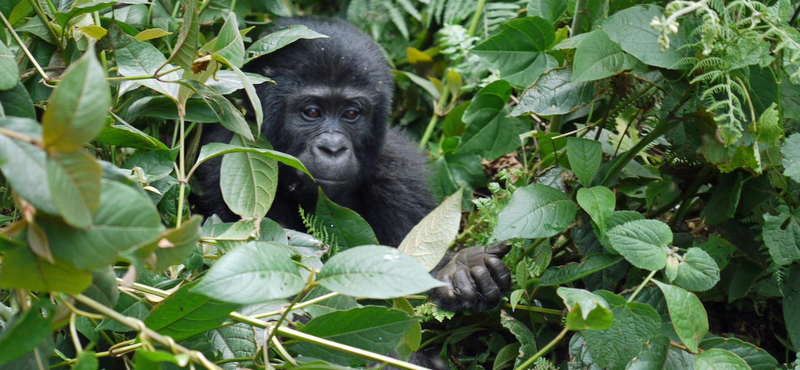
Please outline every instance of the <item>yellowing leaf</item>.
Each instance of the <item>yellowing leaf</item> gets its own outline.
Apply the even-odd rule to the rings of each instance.
[[[173,33],[159,28],[153,28],[151,29],[144,30],[136,34],[135,39],[139,41],[145,41],[162,37],[172,34]]]
[[[108,31],[104,28],[100,26],[94,25],[88,25],[90,26],[85,26],[78,28],[78,30],[91,37],[98,40],[105,36]]]
[[[412,256],[429,271],[434,268],[445,254],[448,247],[457,235],[461,217],[461,203],[463,190],[459,189],[415,226],[404,239],[398,248],[402,253]]]

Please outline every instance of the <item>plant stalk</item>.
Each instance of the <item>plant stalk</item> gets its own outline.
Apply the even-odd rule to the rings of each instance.
[[[528,368],[534,361],[541,357],[554,347],[555,345],[563,339],[569,330],[565,328],[558,334],[559,335],[555,338],[543,348],[519,366],[514,370],[524,370]],[[577,1],[583,1],[579,0]]]

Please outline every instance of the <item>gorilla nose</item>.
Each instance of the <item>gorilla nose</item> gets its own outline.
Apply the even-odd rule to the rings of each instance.
[[[336,159],[349,151],[348,139],[342,135],[325,135],[314,142],[313,150],[315,155],[320,158]]]

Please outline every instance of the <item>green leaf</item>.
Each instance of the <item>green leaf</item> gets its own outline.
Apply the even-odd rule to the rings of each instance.
[[[183,21],[174,47],[171,55],[164,63],[165,65],[173,61],[187,71],[191,71],[195,59],[197,55],[197,49],[199,30],[198,12],[195,1],[184,1],[185,5],[183,13]]]
[[[97,358],[95,353],[91,351],[82,351],[78,356],[77,361],[71,370],[97,370],[99,366],[99,362]]]
[[[528,114],[532,112],[543,116],[566,114],[589,105],[595,98],[596,91],[593,83],[587,82],[572,83],[572,67],[568,67],[561,69],[554,69],[549,71],[536,80],[533,85],[526,89],[520,98],[520,103],[511,111],[511,116],[518,116]]]
[[[522,362],[536,353],[538,348],[536,342],[533,332],[524,324],[509,314],[504,310],[500,310],[500,323],[513,334],[518,341],[520,345],[516,356],[517,360],[515,366],[521,366]]]
[[[217,55],[222,57],[238,68],[242,67],[244,63],[244,54],[245,52],[243,40],[238,28],[237,16],[234,12],[230,12],[218,35],[212,51]]]
[[[119,291],[114,270],[109,266],[103,269],[91,271],[92,283],[82,294],[95,301],[105,306],[113,309],[118,301],[119,295]],[[90,312],[96,312],[89,307],[82,304],[75,304],[79,309]],[[91,330],[94,330],[93,325]]]
[[[503,368],[503,364],[504,365],[509,362],[516,359],[520,353],[521,343],[510,343],[502,348],[497,354],[495,358],[493,363],[492,370],[497,370]]]
[[[527,17],[512,20],[505,23],[501,32],[471,49],[471,52],[482,58],[499,71],[502,78],[517,87],[524,87],[530,85],[544,72],[558,65],[555,58],[545,53],[555,41],[555,31],[550,22],[540,17]]]
[[[319,221],[332,235],[337,246],[342,249],[350,249],[348,248],[364,245],[373,245],[378,243],[377,239],[372,229],[366,221],[359,215],[355,212],[347,208],[338,205],[325,196],[321,188],[319,188],[316,206],[315,215]]]
[[[567,12],[567,2],[560,0],[532,0],[528,2],[527,9],[527,16],[538,16],[547,20],[549,23],[554,24]]]
[[[128,37],[129,41],[125,46],[114,51],[119,73],[123,77],[153,76],[167,61],[163,54],[151,44],[146,42],[139,42],[132,38]],[[121,86],[120,95],[132,85],[141,84],[177,102],[178,96],[179,84],[167,82],[180,80],[180,75],[177,71],[162,76],[157,80],[152,78],[133,81],[129,81]],[[163,68],[173,68],[169,64]]]
[[[766,108],[760,116],[757,122],[752,122],[749,127],[749,130],[759,142],[767,143],[779,140],[784,135],[784,130],[779,120],[779,113],[777,109],[777,104],[773,102],[768,108]]]
[[[184,221],[179,228],[170,229],[163,232],[158,236],[157,241],[150,246],[145,248],[142,252],[155,253],[155,258],[153,262],[148,261],[154,271],[158,272],[162,271],[170,266],[182,263],[191,253],[192,248],[196,246],[201,237],[201,230],[200,226],[203,218],[199,215],[194,215],[188,221]]]
[[[115,145],[119,147],[126,147],[150,150],[165,150],[169,149],[166,145],[157,139],[125,123],[121,124],[110,124],[106,126],[94,140],[107,145]]]
[[[481,164],[482,158],[480,155],[467,154],[448,154],[441,156],[431,163],[432,170],[434,174],[432,177],[434,199],[438,201],[443,199],[463,187],[462,208],[471,209],[472,206],[471,195],[474,189],[486,187],[486,176]]]
[[[0,41],[0,90],[8,90],[14,88],[19,81],[19,72],[14,55],[2,41]]]
[[[785,325],[790,340],[795,351],[800,350],[800,267],[796,264],[791,267],[788,275],[785,280],[783,289],[785,297],[782,300],[782,306]]]
[[[155,182],[168,176],[173,172],[175,161],[175,152],[168,150],[153,150],[145,152],[141,152],[131,157],[123,164],[122,168],[130,169],[139,168],[144,172],[144,180],[149,183]]]
[[[31,144],[4,136],[0,134],[0,169],[10,185],[18,195],[28,201],[39,211],[53,215],[60,214],[54,203],[47,181],[41,181],[47,178],[46,169],[46,155],[43,150]],[[38,131],[40,125],[35,121],[29,119],[6,117],[0,119],[0,127],[19,132],[31,127]]]
[[[777,369],[778,361],[774,358],[766,351],[752,344],[736,338],[725,338],[718,337],[714,338],[709,338],[705,339],[700,343],[699,348],[705,351],[712,349],[720,349],[728,351],[736,355],[745,361],[752,370],[772,370]]]
[[[86,228],[91,225],[93,213],[99,205],[101,190],[102,170],[99,164],[90,156],[84,152],[79,151],[72,153],[58,154],[53,157],[48,157],[46,162],[47,172],[47,179],[54,202],[65,222],[76,228]]]
[[[672,241],[672,233],[668,226],[659,220],[633,220],[612,228],[607,234],[610,242],[614,249],[633,265],[640,268],[652,271],[659,270],[666,266],[667,258],[667,247]]]
[[[137,34],[134,38],[137,40],[142,42],[162,37],[173,34],[172,33],[159,28],[151,28],[149,29],[143,30]]]
[[[226,320],[228,315],[239,306],[238,305],[219,302],[205,296],[193,292],[205,279],[199,283],[195,283],[183,286],[153,309],[144,321],[147,327],[160,333],[171,337],[176,340],[182,340],[203,332],[216,328]]]
[[[795,210],[792,214],[786,205],[781,205],[776,209],[779,213],[776,217],[767,213],[763,215],[765,222],[763,228],[763,238],[771,256],[776,263],[782,266],[789,265],[794,261],[800,259],[800,209]]]
[[[625,369],[628,370],[650,370],[659,369],[663,370],[672,369],[678,369],[675,364],[668,362],[668,354],[670,347],[670,339],[662,335],[656,335],[643,345],[641,352],[632,360]]]
[[[461,218],[462,191],[459,189],[435,209],[421,220],[406,236],[398,247],[399,251],[415,258],[427,271],[431,271],[438,264],[457,235],[460,226]]]
[[[602,79],[613,75],[621,71],[633,68],[638,63],[636,59],[623,51],[618,44],[612,41],[603,30],[597,30],[589,34],[580,44],[577,48],[574,60],[572,82],[575,83]]]
[[[511,94],[511,85],[503,80],[493,82],[480,90],[473,99],[471,104],[464,113],[463,120],[467,126],[457,149],[457,153],[472,154],[479,154],[488,160],[494,160],[518,148],[521,144],[518,138],[518,134],[525,130],[526,122],[517,118],[508,118],[509,109],[505,106]]]
[[[241,136],[251,142],[255,140],[250,128],[241,112],[237,110],[229,100],[217,92],[211,89],[207,86],[197,81],[191,80],[182,80],[179,84],[194,91],[211,110],[217,118],[219,123],[229,130]]]
[[[597,141],[574,137],[567,138],[567,150],[570,166],[582,185],[587,187],[599,169],[602,162],[602,144]]]
[[[525,238],[543,238],[553,236],[565,231],[574,220],[577,212],[577,206],[566,193],[545,185],[534,184],[516,189],[508,204],[499,214],[496,228],[490,240],[495,241],[505,240],[518,237]]]
[[[131,122],[142,117],[151,117],[169,120],[179,120],[178,108],[173,99],[163,96],[146,96],[132,103],[126,114],[126,119]],[[215,110],[213,105],[208,104],[204,99],[198,97],[189,99],[185,103],[185,107],[186,111],[185,120],[189,122],[204,123],[216,123],[220,122],[218,114]]]
[[[543,273],[538,285],[543,286],[551,286],[562,285],[582,278],[598,271],[601,271],[617,263],[622,260],[621,256],[606,254],[594,254],[589,256],[579,264],[571,264],[549,268]]]
[[[259,57],[273,52],[298,40],[305,39],[327,38],[327,36],[316,32],[303,25],[291,25],[291,26],[280,28],[256,41],[248,47],[246,51],[248,62]]]
[[[678,34],[670,37],[671,47],[662,53],[658,39],[662,34],[649,25],[655,17],[663,17],[665,9],[655,5],[643,5],[628,8],[618,12],[608,18],[601,23],[602,29],[612,41],[617,42],[623,50],[649,65],[665,68],[671,68],[683,58],[694,56],[694,48],[685,48],[687,36],[694,30],[693,23],[687,19],[682,23]]]
[[[430,276],[424,267],[411,257],[402,253],[394,248],[383,246],[361,246],[343,251],[330,258],[317,276],[317,283],[322,286],[332,291],[351,296],[380,299],[393,298],[422,292],[444,285]]]
[[[797,182],[800,182],[800,133],[795,133],[787,138],[781,149],[781,153],[783,157],[782,164],[784,166],[784,170],[783,174]]]
[[[197,286],[192,291],[221,301],[242,304],[252,304],[264,302],[273,299],[286,298],[299,293],[305,285],[305,281],[300,274],[298,268],[293,262],[282,246],[276,243],[259,241],[253,241],[238,247],[226,254],[214,264]]]
[[[24,85],[20,81],[12,89],[4,91],[0,90],[0,110],[3,110],[6,116],[13,117],[18,117],[36,119],[36,112],[32,101],[29,94]]]
[[[315,318],[298,330],[307,334],[377,353],[389,353],[400,341],[404,333],[408,331],[417,319],[400,310],[373,306],[368,306],[342,311],[337,311]],[[308,342],[300,342],[289,347],[301,355],[347,365],[363,364],[366,360],[362,358],[340,352]]]
[[[577,197],[578,204],[588,213],[599,229],[601,238],[605,235],[607,228],[608,221],[614,214],[615,203],[616,199],[612,191],[606,187],[600,186],[589,188],[582,188],[578,190]]]
[[[195,167],[210,159],[223,155],[231,153],[256,153],[269,158],[274,159],[286,165],[300,170],[314,179],[302,163],[296,158],[290,155],[269,149],[246,147],[221,143],[211,143],[205,145],[201,148],[200,153],[196,162]]]
[[[605,299],[586,290],[570,288],[559,287],[556,292],[563,300],[569,311],[566,321],[566,328],[577,331],[589,329],[596,330],[602,330],[607,329],[613,325],[614,318]]]
[[[90,47],[84,55],[69,67],[51,96],[47,109],[42,117],[43,137],[45,145],[64,152],[73,152],[79,150],[102,130],[110,103],[110,93],[105,71],[100,64],[94,54],[94,48]]]
[[[720,279],[720,269],[714,260],[710,255],[700,248],[693,247],[688,249],[687,253],[683,256],[683,260],[679,263],[677,271],[677,277],[672,281],[676,284],[691,291],[700,292],[711,289]]]
[[[696,370],[752,370],[745,361],[731,352],[720,349],[711,349],[695,355],[694,368]]]
[[[257,152],[234,152],[223,157],[220,172],[220,187],[224,201],[233,212],[243,218],[264,217],[267,213],[274,199],[278,181],[278,168],[276,160]],[[261,140],[254,145],[247,145],[240,136],[235,135],[231,141],[231,146],[242,147],[254,146],[259,149],[270,150],[269,144]]]
[[[210,342],[209,346],[214,350],[212,351],[221,353],[219,360],[228,360],[236,358],[253,358],[259,349],[257,341],[259,340],[254,334],[253,327],[243,323],[238,323],[233,325],[219,327],[206,333]],[[256,368],[251,361],[237,361],[220,365],[224,369]],[[251,315],[251,313],[241,312],[244,314]],[[231,364],[228,366],[224,365]]]
[[[48,237],[53,255],[66,261],[81,269],[96,269],[103,268],[117,260],[119,252],[148,243],[160,233],[164,228],[161,224],[159,215],[155,207],[143,193],[119,182],[103,179],[99,206],[95,213],[92,224],[87,229],[74,229],[63,223],[51,220],[38,220]]]
[[[98,0],[100,1],[84,2],[72,6],[68,12],[60,12],[55,15],[55,19],[61,27],[66,26],[71,19],[82,14],[92,13],[110,7],[118,1],[110,0]]]
[[[58,259],[52,264],[45,259],[34,254],[29,248],[19,247],[5,252],[0,271],[0,286],[6,289],[15,288],[41,292],[59,292],[69,294],[81,294],[92,282],[91,274],[87,271],[81,271]]]
[[[620,296],[604,291],[600,291],[596,293],[607,301],[614,317],[613,325],[609,328],[604,330],[586,330],[582,332],[589,350],[595,362],[603,368],[612,369],[624,369],[628,362],[636,356],[647,341],[659,332],[662,324],[657,312],[650,306],[642,303],[632,302],[628,303]]]
[[[245,90],[256,118],[257,129],[260,133],[263,121],[263,110],[262,103],[255,90],[255,88],[248,77],[235,65],[221,55],[214,55],[214,59],[222,63],[232,69],[233,71],[239,79],[240,83]]]
[[[693,353],[697,353],[699,343],[708,332],[708,317],[701,301],[693,294],[679,287],[666,284],[653,280],[663,293],[666,299],[671,320],[676,332],[683,343]]]
[[[0,348],[4,348],[0,353],[0,365],[6,364],[18,358],[35,349],[44,340],[50,335],[50,321],[42,316],[40,304],[36,304],[34,307],[4,323],[4,329],[0,334]],[[6,259],[3,260],[4,265],[11,263]]]

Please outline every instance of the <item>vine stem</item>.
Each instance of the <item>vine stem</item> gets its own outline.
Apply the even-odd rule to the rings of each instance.
[[[185,147],[184,143],[185,131],[185,106],[181,102],[179,110],[180,139],[179,158],[179,175],[180,183],[178,205],[176,227],[180,227],[182,223],[186,183],[185,178]]]
[[[61,40],[60,36],[56,33],[40,6],[38,2],[34,0],[28,0],[32,7],[56,42],[57,49],[62,50],[63,48],[59,40]]]
[[[565,327],[554,339],[543,348],[519,366],[514,370],[524,370],[529,366],[536,360],[541,357],[554,347],[555,345],[563,339],[569,330]]]
[[[11,25],[0,11],[0,19],[6,28],[10,33],[20,47],[38,72],[46,82],[50,82],[51,80],[36,60],[15,31]]]
[[[524,311],[536,312],[539,313],[553,315],[562,316],[563,312],[560,310],[543,308],[527,306],[523,305],[517,305],[514,309],[518,309]],[[511,304],[507,303],[503,303],[502,306],[508,308],[512,308]]]
[[[645,286],[647,285],[658,270],[653,270],[655,271],[652,271],[632,294],[628,299],[627,301],[628,303],[632,302]]]
[[[193,351],[181,345],[176,343],[174,339],[162,335],[146,327],[144,323],[140,320],[123,315],[104,305],[97,302],[86,296],[80,294],[72,296],[75,300],[116,321],[135,330],[145,337],[154,341],[170,349],[174,352],[179,352],[189,355],[190,360],[212,370],[223,370],[219,366],[208,360],[203,354],[198,351]]]

